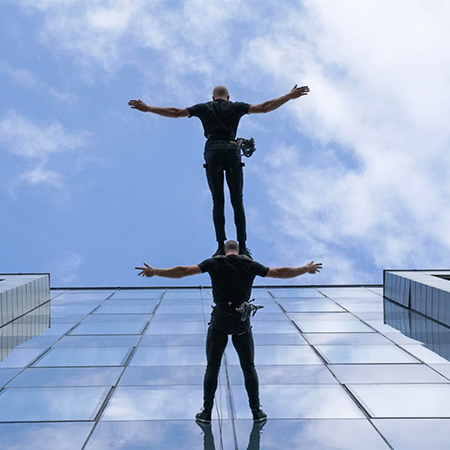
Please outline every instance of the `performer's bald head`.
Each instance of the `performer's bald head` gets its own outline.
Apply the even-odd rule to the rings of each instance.
[[[216,99],[221,98],[227,100],[228,100],[229,96],[229,92],[227,87],[222,85],[218,85],[220,86],[216,86],[213,90],[213,98]]]

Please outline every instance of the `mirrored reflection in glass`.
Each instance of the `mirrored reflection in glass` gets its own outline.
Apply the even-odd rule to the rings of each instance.
[[[0,388],[6,384],[20,372],[20,370],[16,369],[0,369]]]
[[[359,320],[355,319],[356,320],[338,320],[332,321],[326,320],[320,321],[294,320],[294,321],[304,333],[330,333],[337,332],[335,333],[355,332],[366,333],[375,332],[372,329]]]
[[[450,328],[427,318],[409,309],[403,307],[386,299],[384,302],[384,320],[386,324],[398,330],[404,335],[416,341],[423,343],[426,347],[408,345],[404,347],[407,351],[410,351],[421,360],[428,363],[441,363],[446,362],[437,355],[450,362]],[[413,344],[413,342],[403,342],[400,344]]]
[[[94,368],[91,367],[87,368],[31,368],[23,371],[13,380],[9,383],[7,387],[43,387],[72,386],[112,386],[116,384],[123,369],[119,367],[108,367]]]
[[[61,347],[83,347],[87,348],[92,347],[133,347],[138,344],[140,337],[139,335],[122,335],[118,336],[112,335],[92,335],[88,336],[66,336],[63,338],[53,346],[54,348]]]
[[[369,450],[388,450],[389,448],[368,420],[331,420],[327,419],[315,420],[272,420],[268,421],[263,427],[255,429],[252,421],[244,420],[235,420],[235,427],[239,449],[255,450],[260,448],[264,450],[280,450],[281,441],[284,449],[315,450],[361,450],[362,446]]]
[[[270,365],[274,364],[281,365],[312,364],[322,364],[322,361],[309,346],[257,346],[255,349],[255,360],[256,364],[266,365]],[[227,363],[230,365],[239,365],[239,360],[236,351],[229,346],[226,351],[227,359]]]
[[[395,345],[315,345],[314,347],[318,350],[329,363],[334,364],[344,363],[353,364],[366,364],[370,363],[374,364],[393,363],[405,364],[410,363],[419,363],[419,361],[408,354]]]
[[[290,288],[270,288],[269,286],[268,291],[277,299],[285,297],[292,298],[298,298],[305,297],[314,298],[312,297],[318,298],[322,298],[324,297],[318,290],[309,288],[300,288],[296,287]]]
[[[293,323],[286,321],[266,322],[268,321],[252,321],[252,330],[254,334],[277,333],[299,333],[298,329],[297,329]]]
[[[70,423],[18,423],[0,424],[0,432],[2,448],[7,449],[22,449],[45,450],[53,449],[74,450],[80,450],[88,436],[93,426],[92,422],[74,422]]]
[[[108,300],[132,299],[150,299],[159,300],[165,289],[160,290],[152,289],[147,289],[137,290],[127,289],[125,290],[119,290],[114,293]]]
[[[207,325],[203,322],[151,322],[146,330],[145,335],[178,334],[197,334],[206,335]]]
[[[160,313],[159,311],[154,315],[153,321],[162,322],[172,322],[185,321],[192,322],[199,321],[204,322],[207,318],[209,321],[209,315],[207,316],[200,313]]]
[[[120,385],[142,386],[149,385],[193,385],[202,386],[205,370],[205,365],[199,366],[188,366],[132,366],[127,367],[120,381]],[[226,383],[226,378],[223,372],[223,366],[219,375],[219,383]]]
[[[51,323],[55,324],[56,323],[65,323],[76,324],[80,322],[85,316],[85,314],[51,314]]]
[[[185,334],[172,335],[168,334],[166,335],[160,334],[153,334],[149,335],[144,335],[139,345],[140,347],[159,346],[205,346],[206,338],[205,334],[191,334],[193,335]]]
[[[124,335],[141,334],[147,322],[137,322],[127,323],[119,322],[117,323],[83,323],[73,330],[71,331],[70,335],[109,335],[113,334],[120,335]]]
[[[266,346],[267,345],[308,345],[304,338],[301,334],[297,332],[298,333],[275,333],[273,334],[269,333],[263,334],[259,334],[255,337],[254,335],[254,342],[256,346],[262,345]]]
[[[188,299],[195,299],[195,298],[199,299],[211,297],[205,291],[197,288],[191,289],[171,289],[166,291],[163,297],[163,301],[174,298],[181,299],[187,298]]]
[[[18,346],[17,347],[18,349],[29,348],[48,348],[56,342],[61,337],[57,336],[37,336],[26,341]]]
[[[202,406],[203,390],[201,386],[141,386],[137,387],[119,386],[115,391],[103,415],[101,420],[180,420],[193,419]],[[224,419],[228,419],[228,408],[226,402],[227,396],[227,392],[219,392],[220,385],[216,394],[217,399],[222,398],[222,405],[216,401],[216,407],[220,408],[220,416]],[[216,408],[214,411],[214,417],[217,418]]]
[[[323,364],[319,365],[261,365],[257,364],[257,371],[260,384],[278,384],[282,385],[293,384],[337,384],[336,380],[328,369]],[[237,366],[228,366],[227,370],[229,378],[231,384],[244,384],[244,380],[241,368]]]
[[[362,300],[358,299],[359,300],[354,300],[334,299],[337,303],[347,310],[353,313],[360,312],[383,312],[383,307],[382,298],[380,298],[375,300],[369,299]]]
[[[65,334],[71,330],[74,326],[74,324],[70,323],[57,323],[55,324],[51,323],[49,328],[44,331],[41,335],[42,336],[61,336]]]
[[[392,342],[379,333],[306,333],[302,335],[310,344],[316,345],[332,345],[369,344],[392,345]]]
[[[145,313],[149,314],[153,313],[155,307],[153,304],[133,305],[128,305],[124,306],[120,305],[118,306],[109,304],[107,305],[103,305],[93,312],[94,315],[99,314],[145,314]]]
[[[183,314],[182,313],[198,314],[202,314],[205,312],[210,312],[207,308],[203,308],[201,304],[195,305],[167,305],[163,302],[158,309],[158,313]]]
[[[291,312],[287,314],[290,319],[298,321],[309,320],[331,321],[338,320],[349,320],[356,321],[360,322],[354,315],[346,312],[322,312],[318,313],[312,312],[303,312],[297,313]]]
[[[50,327],[50,303],[48,302],[9,323],[8,323],[0,328],[0,361],[5,360],[11,353],[13,349],[35,337],[40,335]],[[9,364],[18,356],[10,358]],[[5,366],[0,364],[0,367],[7,367]]]
[[[370,415],[371,417],[386,418],[406,418],[410,417],[423,418],[427,417],[440,418],[446,418],[450,417],[450,385],[434,384],[400,384],[390,385],[386,384],[384,385],[348,385],[350,389]]]
[[[289,321],[289,317],[288,319],[285,314],[281,312],[264,312],[260,310],[250,319],[253,321]]]
[[[364,418],[362,413],[355,404],[340,386],[330,385],[260,385],[260,398],[266,412],[271,419],[323,418]],[[231,387],[233,399],[235,406],[237,419],[251,419],[251,412],[248,405],[247,395],[244,386],[232,385]]]
[[[277,299],[285,311],[290,312],[322,312],[344,312],[345,310],[340,306],[333,301],[324,297],[320,299],[316,298],[306,299],[302,300],[296,299]]]
[[[106,299],[110,296],[113,291],[98,291],[82,290],[78,291],[74,290],[68,290],[63,293],[56,298],[59,300],[66,300],[70,301],[83,300],[99,300],[101,301]]]
[[[0,422],[26,422],[55,421],[93,420],[105,398],[109,388],[99,387],[82,387],[70,388],[7,388],[0,392]]]
[[[88,305],[80,306],[69,306],[63,305],[59,306],[53,306],[52,304],[51,311],[52,314],[63,315],[79,315],[88,314],[92,312],[97,306]]]
[[[196,365],[206,365],[206,357],[204,347],[139,347],[135,352],[130,363],[130,366],[173,366]]]
[[[0,364],[0,368],[22,368],[26,367],[34,361],[34,360],[47,350],[43,348],[17,349],[17,348],[10,353],[8,357],[3,360]]]
[[[424,364],[390,364],[384,365],[380,364],[375,367],[372,365],[358,365],[329,365],[329,369],[333,372],[341,383],[346,384],[368,384],[419,383],[448,383],[448,380],[437,373]]]
[[[211,450],[230,449],[234,448],[233,431],[230,421],[226,420],[219,422],[213,419],[212,426],[203,430],[193,420],[175,421],[166,422],[158,421],[110,422],[100,422],[86,446],[86,450],[138,450],[161,449],[180,449]]]
[[[135,322],[145,323],[152,319],[152,314],[110,314],[106,315],[100,314],[94,314],[86,316],[82,323],[113,323],[122,322],[126,323]]]
[[[33,367],[63,367],[86,366],[122,366],[125,362],[131,352],[131,348],[109,348],[104,347],[100,348],[55,348],[51,350],[35,363]]]
[[[347,288],[333,287],[328,288],[318,288],[318,291],[330,298],[338,298],[365,297],[380,298],[380,296],[376,293],[363,287],[351,287]]]
[[[450,419],[399,419],[385,420],[375,419],[373,422],[375,426],[392,446],[397,450],[446,449],[450,440]]]

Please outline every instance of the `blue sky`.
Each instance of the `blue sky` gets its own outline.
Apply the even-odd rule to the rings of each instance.
[[[53,286],[114,286],[210,283],[206,274],[181,281],[138,279],[134,267],[144,261],[156,267],[199,263],[215,250],[210,197],[202,165],[204,139],[199,119],[168,119],[130,110],[127,100],[139,97],[151,105],[184,107],[209,100],[214,85],[227,84],[233,99],[255,104],[286,93],[295,84],[310,86],[311,93],[269,114],[243,117],[238,135],[256,138],[257,152],[246,162],[244,199],[247,213],[249,246],[257,260],[269,266],[301,265],[311,260],[324,262],[323,273],[292,281],[309,284],[381,282],[383,268],[448,268],[450,241],[450,163],[448,118],[450,113],[450,3],[436,0],[386,1],[318,1],[170,0],[1,0],[0,5],[0,223],[0,272],[51,272]],[[229,206],[227,210],[228,238],[236,238]]]

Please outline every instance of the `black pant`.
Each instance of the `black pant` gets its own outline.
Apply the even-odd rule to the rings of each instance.
[[[225,200],[224,193],[224,171],[230,194],[230,198],[233,209],[238,241],[246,241],[246,223],[245,212],[243,202],[243,172],[240,153],[236,141],[217,141],[207,142],[204,153],[206,173],[208,184],[212,195],[213,205],[213,219],[217,241],[226,241],[224,205]]]
[[[242,322],[239,315],[234,313],[227,314],[223,313],[216,309],[212,314],[212,319],[208,331],[206,345],[207,366],[204,379],[204,408],[212,411],[215,393],[217,388],[218,378],[222,357],[228,341],[228,334],[232,335],[232,342],[238,354],[245,381],[245,387],[248,395],[250,408],[257,409],[260,407],[259,396],[259,385],[258,378],[254,363],[254,345],[252,333],[250,325],[250,319]]]

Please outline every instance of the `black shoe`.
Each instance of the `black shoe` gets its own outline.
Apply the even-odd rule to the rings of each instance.
[[[259,409],[252,410],[253,418],[254,422],[263,422],[267,421],[267,415],[261,408],[257,408]]]
[[[253,259],[252,256],[251,251],[246,247],[240,247],[239,251],[239,255],[243,255],[249,257],[247,258]]]
[[[211,411],[209,411],[204,409],[203,408],[201,412],[196,414],[196,422],[200,422],[204,424],[211,424]]]
[[[225,251],[223,247],[219,247],[216,251],[212,256],[213,257],[221,256],[225,256]]]

